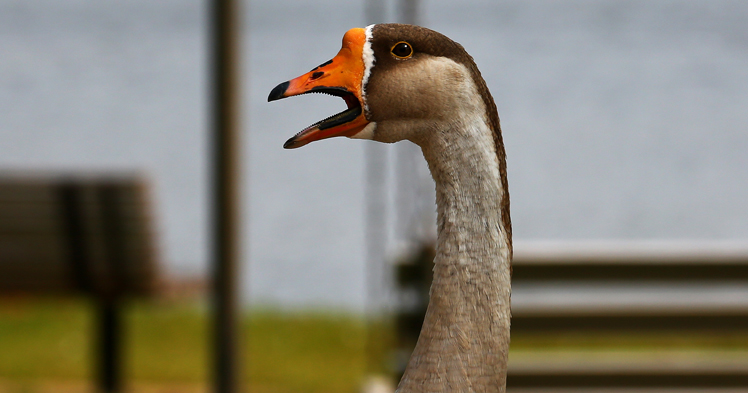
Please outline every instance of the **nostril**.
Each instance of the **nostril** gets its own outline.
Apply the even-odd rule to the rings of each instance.
[[[312,80],[317,79],[323,75],[324,73],[325,72],[317,71],[319,72],[314,72],[311,77]]]

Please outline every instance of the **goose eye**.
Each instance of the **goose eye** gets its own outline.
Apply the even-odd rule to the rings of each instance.
[[[399,58],[404,59],[411,57],[413,53],[412,47],[406,42],[399,42],[393,46],[390,52],[395,56]]]

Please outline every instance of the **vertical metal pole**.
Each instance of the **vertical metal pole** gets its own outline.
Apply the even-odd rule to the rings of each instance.
[[[399,15],[401,23],[417,25],[417,24],[421,23],[419,19],[419,0],[399,0],[399,9],[400,15]]]
[[[385,1],[381,0],[366,0],[364,5],[365,9],[365,24],[383,23],[385,22],[386,6]]]
[[[369,371],[373,373],[380,373],[382,366],[382,352],[385,348],[382,328],[383,319],[386,315],[389,301],[388,290],[389,282],[388,278],[389,272],[385,255],[386,241],[387,209],[386,205],[387,189],[386,185],[387,159],[387,146],[372,143],[368,143],[366,147],[366,232],[366,311],[369,322],[368,346],[367,351],[370,358]]]
[[[423,229],[424,215],[429,216],[434,210],[432,205],[426,205],[431,209],[425,209],[419,202],[426,199],[430,203],[434,201],[432,183],[419,147],[408,143],[395,145],[396,189],[396,202],[397,220],[395,233],[409,257],[420,253],[425,240],[425,233]],[[398,19],[402,23],[416,25],[420,23],[419,10],[419,0],[397,0]],[[426,185],[424,189],[423,172],[425,171]]]
[[[387,155],[387,146],[368,142],[365,150],[366,156],[366,223],[367,227],[365,233],[366,238],[367,282],[367,303],[370,313],[380,314],[385,303],[387,279],[385,270],[385,259],[387,212],[386,200],[387,196],[386,177],[388,164]]]
[[[214,359],[214,388],[216,393],[230,393],[236,391],[238,384],[238,342],[237,338],[238,306],[237,294],[238,262],[239,192],[238,181],[239,147],[239,95],[241,84],[239,78],[239,0],[213,0],[211,4],[210,21],[211,31],[210,46],[212,108],[210,114],[212,118],[211,174],[212,190],[212,230],[213,304],[215,316],[213,329]]]
[[[386,213],[386,206],[387,192],[386,185],[387,161],[387,147],[378,143],[367,143],[365,147],[366,194],[366,280],[367,296],[366,303],[368,316],[376,318],[381,316],[384,298],[385,282]],[[381,0],[365,0],[366,24],[381,23],[385,20],[385,3]]]
[[[367,364],[367,373],[371,376],[386,373],[385,364],[386,352],[389,348],[385,342],[388,337],[386,330],[387,323],[386,318],[387,306],[389,301],[388,290],[388,278],[389,272],[385,258],[387,218],[386,202],[387,198],[386,176],[388,169],[387,146],[377,143],[367,143],[365,147],[366,194],[366,262],[366,311],[368,322],[366,346]],[[365,0],[365,14],[366,24],[385,22],[386,5],[383,0]]]

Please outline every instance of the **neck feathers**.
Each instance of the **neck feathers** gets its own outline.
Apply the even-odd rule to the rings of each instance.
[[[444,124],[426,140],[419,141],[436,184],[438,216],[438,237],[433,281],[429,306],[420,338],[397,392],[434,392],[439,391],[462,392],[505,392],[507,356],[509,344],[511,232],[509,217],[504,153],[495,108],[489,94],[479,94],[480,85],[465,83],[465,104],[457,112],[449,124]]]
[[[510,258],[513,249],[512,242],[512,230],[510,214],[510,199],[508,193],[508,185],[506,156],[500,124],[500,121],[494,100],[480,72],[472,58],[468,55],[469,61],[464,64],[469,71],[471,75],[476,91],[481,98],[485,108],[485,119],[486,125],[490,128],[498,164],[501,186],[504,191],[504,195],[501,201],[500,207],[502,212],[502,226],[507,235]]]

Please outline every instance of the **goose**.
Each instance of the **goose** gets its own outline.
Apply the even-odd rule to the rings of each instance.
[[[297,78],[281,83],[270,92],[268,101],[309,93],[323,93],[340,97],[347,103],[347,109],[305,128],[285,142],[284,148],[295,149],[314,141],[340,136],[390,143],[407,140],[420,147],[435,183],[438,233],[429,303],[421,333],[396,392],[505,392],[507,361],[510,339],[510,309],[512,244],[505,152],[495,103],[474,61],[461,45],[431,29],[405,24],[377,24],[347,31],[342,39],[342,47],[335,57]]]

